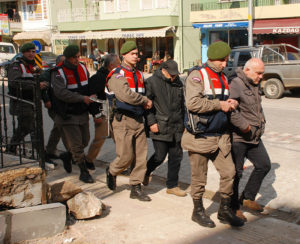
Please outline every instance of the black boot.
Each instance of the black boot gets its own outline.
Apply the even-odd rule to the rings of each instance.
[[[135,199],[137,199],[141,201],[151,201],[151,198],[143,192],[141,188],[141,184],[136,184],[138,185],[132,185],[131,188],[130,198]]]
[[[109,171],[109,167],[107,167],[106,170],[106,181],[107,187],[111,190],[115,190],[116,188],[116,176],[113,176]]]
[[[63,164],[64,168],[67,173],[71,173],[72,171],[72,166],[71,162],[72,158],[72,154],[69,152],[63,152],[65,153],[61,153],[59,157],[63,162]]]
[[[93,162],[90,162],[86,160],[85,162],[86,166],[89,170],[95,170],[95,166]]]
[[[85,183],[94,183],[94,181],[90,174],[89,173],[85,164],[85,162],[81,162],[83,163],[79,163],[78,165],[80,169],[80,175],[79,179]]]
[[[221,201],[218,213],[218,219],[225,222],[230,224],[231,226],[235,226],[239,227],[244,225],[244,221],[235,215],[233,211],[230,207],[231,198],[221,198]]]
[[[199,199],[193,199],[194,207],[193,213],[192,216],[192,220],[200,225],[206,227],[213,228],[215,227],[215,223],[211,220],[209,216],[206,215],[205,210],[203,206],[203,204],[202,197]]]

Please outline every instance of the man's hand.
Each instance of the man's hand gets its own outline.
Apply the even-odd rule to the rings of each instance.
[[[152,107],[152,100],[150,100],[148,99],[146,103],[144,105],[144,109],[151,109]]]
[[[221,109],[222,111],[226,113],[226,112],[231,111],[232,107],[230,103],[227,101],[220,101]]]
[[[156,123],[150,126],[150,128],[151,132],[156,133],[160,132],[159,131],[158,128],[158,124]]]
[[[89,97],[90,96],[84,96],[84,103],[88,105],[91,103],[95,102],[91,100],[90,97],[92,98],[97,98],[95,94],[94,94],[92,95]]]
[[[103,119],[101,117],[99,118],[95,118],[94,116],[94,122],[95,124],[99,124],[102,123]]]
[[[248,127],[245,129],[240,131],[242,131],[242,133],[247,133],[251,130],[251,126],[249,124]]]
[[[49,101],[44,103],[45,108],[50,109],[51,107],[51,102]]]
[[[40,88],[41,90],[45,89],[49,86],[48,82],[44,81],[42,82],[40,82]]]
[[[233,99],[229,99],[227,100],[231,105],[232,110],[229,111],[231,111],[235,110],[238,106],[239,104],[237,100]]]

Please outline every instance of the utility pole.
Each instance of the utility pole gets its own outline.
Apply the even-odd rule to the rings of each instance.
[[[253,15],[253,4],[252,0],[248,0],[248,46],[252,47],[253,45],[253,34],[252,30],[253,26],[253,19],[252,21]]]

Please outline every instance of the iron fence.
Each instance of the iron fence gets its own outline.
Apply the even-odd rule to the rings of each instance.
[[[0,168],[12,167],[18,165],[36,162],[38,162],[41,168],[45,169],[44,139],[41,100],[41,95],[38,77],[35,77],[34,81],[27,80],[15,81],[14,83],[17,89],[17,94],[12,94],[8,92],[8,81],[6,77],[2,77],[0,80],[1,88],[0,95],[1,99],[0,114]],[[29,88],[33,95],[33,99],[24,99],[25,90],[22,87],[26,81],[27,93]],[[29,134],[25,128],[30,128]],[[17,107],[17,113],[13,111]]]

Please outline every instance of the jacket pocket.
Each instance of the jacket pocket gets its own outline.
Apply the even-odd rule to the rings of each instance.
[[[169,118],[166,116],[161,115],[157,115],[155,116],[158,122],[158,129],[160,134],[167,134],[168,132],[168,122]]]

